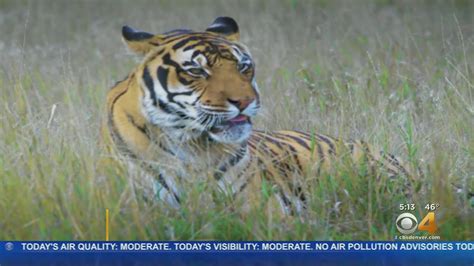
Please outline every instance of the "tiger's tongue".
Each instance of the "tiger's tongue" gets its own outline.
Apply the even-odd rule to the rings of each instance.
[[[239,115],[236,117],[226,121],[222,124],[211,129],[211,132],[216,133],[220,132],[234,126],[240,125],[245,123],[249,122],[249,118],[247,116],[243,115]]]
[[[248,119],[247,116],[243,115],[238,115],[238,116],[234,118],[229,120],[229,122],[236,123],[248,121],[246,120]]]

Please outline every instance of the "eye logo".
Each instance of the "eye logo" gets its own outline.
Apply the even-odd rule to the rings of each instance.
[[[7,242],[5,245],[5,250],[9,251],[13,250],[14,246],[14,244],[10,242]]]
[[[397,217],[396,222],[396,226],[399,232],[403,234],[410,234],[414,232],[417,228],[418,223],[417,219],[413,214],[409,213],[402,213]]]

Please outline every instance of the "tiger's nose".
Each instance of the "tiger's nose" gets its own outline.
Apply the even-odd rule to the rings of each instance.
[[[252,102],[254,100],[252,99],[248,97],[248,98],[241,99],[237,100],[228,99],[229,103],[230,103],[235,106],[241,111],[245,110]]]

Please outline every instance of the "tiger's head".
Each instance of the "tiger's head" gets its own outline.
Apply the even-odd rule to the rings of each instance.
[[[218,17],[205,31],[199,32],[188,30],[176,30],[157,35],[135,30],[127,26],[122,27],[123,38],[130,49],[145,57],[135,72],[136,77],[141,88],[141,108],[146,119],[152,124],[159,127],[174,138],[185,140],[207,137],[219,143],[239,143],[245,141],[250,135],[252,129],[251,118],[255,116],[260,106],[259,93],[255,78],[255,65],[247,48],[239,42],[239,31],[238,26],[234,19],[227,17]]]

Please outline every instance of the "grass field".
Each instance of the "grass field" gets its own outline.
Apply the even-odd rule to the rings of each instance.
[[[322,177],[316,186],[305,222],[293,216],[281,221],[263,209],[243,214],[218,202],[212,207],[202,208],[198,204],[202,191],[190,191],[182,210],[171,210],[160,204],[146,201],[134,190],[126,166],[118,162],[101,163],[106,156],[100,145],[100,127],[104,118],[105,94],[115,81],[123,78],[137,62],[121,42],[120,27],[125,24],[156,33],[176,28],[204,29],[215,17],[225,15],[234,17],[240,25],[242,42],[249,46],[257,65],[257,80],[261,88],[263,109],[253,125],[262,129],[296,129],[319,132],[348,139],[364,139],[397,155],[409,162],[420,162],[426,176],[422,183],[426,192],[415,197],[418,217],[427,212],[421,207],[427,203],[440,203],[437,213],[438,233],[442,240],[472,240],[474,236],[474,209],[464,195],[454,195],[451,183],[474,190],[474,3],[470,1],[258,1],[141,1],[110,0],[102,1],[0,1],[0,239],[19,240],[104,240],[105,209],[111,209],[111,240],[237,239],[256,240],[318,239],[347,240],[357,239],[390,240],[396,235],[395,218],[399,213],[397,203],[403,202],[403,196],[384,192],[369,179],[345,173]]]

